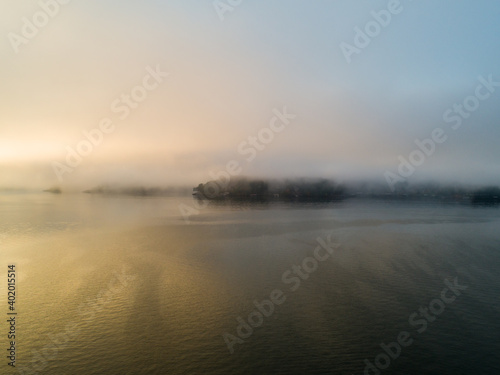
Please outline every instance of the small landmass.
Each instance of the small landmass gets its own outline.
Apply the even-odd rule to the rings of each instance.
[[[170,196],[187,195],[190,189],[186,187],[146,187],[142,186],[120,187],[113,187],[105,185],[101,185],[96,187],[83,191],[84,193],[91,194],[116,195],[144,196]]]
[[[43,190],[43,192],[46,192],[54,194],[61,194],[62,192],[62,190],[58,187],[54,187],[47,189]]]

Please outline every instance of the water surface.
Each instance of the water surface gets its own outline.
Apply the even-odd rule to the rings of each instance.
[[[380,344],[394,343],[401,332],[408,332],[413,340],[380,374],[496,374],[499,370],[500,333],[498,296],[500,257],[499,209],[449,204],[400,203],[353,200],[329,204],[209,205],[185,220],[179,210],[180,203],[193,207],[192,197],[167,198],[102,196],[81,194],[4,194],[0,196],[0,262],[3,281],[8,263],[16,263],[18,271],[17,373],[66,374],[363,374],[367,360],[373,363],[382,351]],[[232,355],[222,335],[237,335],[238,318],[246,319],[255,309],[254,302],[269,299],[272,290],[282,290],[285,299],[243,343],[234,344]],[[340,245],[329,259],[319,263],[295,291],[282,280],[283,274],[313,255],[319,238],[329,238]],[[440,297],[447,281],[455,280],[467,287],[420,333],[408,322],[411,315]],[[16,373],[3,364],[1,373]],[[6,296],[6,285],[1,284],[2,295]],[[0,341],[7,348],[6,334]]]

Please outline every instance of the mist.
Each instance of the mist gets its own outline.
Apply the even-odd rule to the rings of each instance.
[[[341,43],[355,44],[355,30],[372,20],[371,12],[386,8],[386,3],[340,1],[328,4],[254,2],[240,6],[220,19],[210,2],[201,6],[195,1],[174,1],[143,7],[132,3],[106,4],[93,1],[63,5],[49,23],[25,44],[14,46],[11,37],[2,39],[0,139],[0,187],[43,189],[53,186],[79,191],[99,185],[140,186],[193,186],[226,169],[229,162],[238,170],[237,176],[272,178],[324,178],[345,181],[369,180],[391,186],[391,181],[454,183],[475,185],[500,184],[499,118],[500,78],[498,49],[494,47],[500,12],[495,4],[472,5],[448,1],[438,4],[428,2],[402,3],[402,9],[369,45],[347,59]],[[0,16],[4,35],[21,35],[24,21],[40,9],[34,4],[10,4]],[[466,15],[468,27],[449,21]],[[438,143],[432,139],[441,130]]]

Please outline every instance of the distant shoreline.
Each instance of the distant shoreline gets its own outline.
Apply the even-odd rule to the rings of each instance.
[[[272,181],[262,180],[239,179],[225,184],[213,180],[193,188],[193,196],[199,200],[247,202],[268,201],[301,202],[333,202],[356,198],[361,199],[369,199],[397,201],[426,201],[453,202],[480,205],[500,205],[500,188],[496,187],[467,188],[452,186],[443,186],[435,184],[401,185],[393,192],[385,191],[378,186],[372,186],[360,184],[337,183],[333,181],[324,179]]]

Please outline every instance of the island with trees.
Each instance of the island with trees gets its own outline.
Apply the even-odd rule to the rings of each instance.
[[[324,202],[341,201],[349,198],[387,200],[429,201],[452,202],[476,205],[500,205],[500,187],[471,187],[449,184],[440,184],[431,182],[410,184],[406,183],[398,184],[392,192],[383,183],[367,182],[344,182],[340,183],[327,179],[289,179],[281,180],[242,178],[238,178],[227,181],[220,181],[212,180],[194,187],[192,194],[196,199],[215,201],[282,201],[305,202]]]

